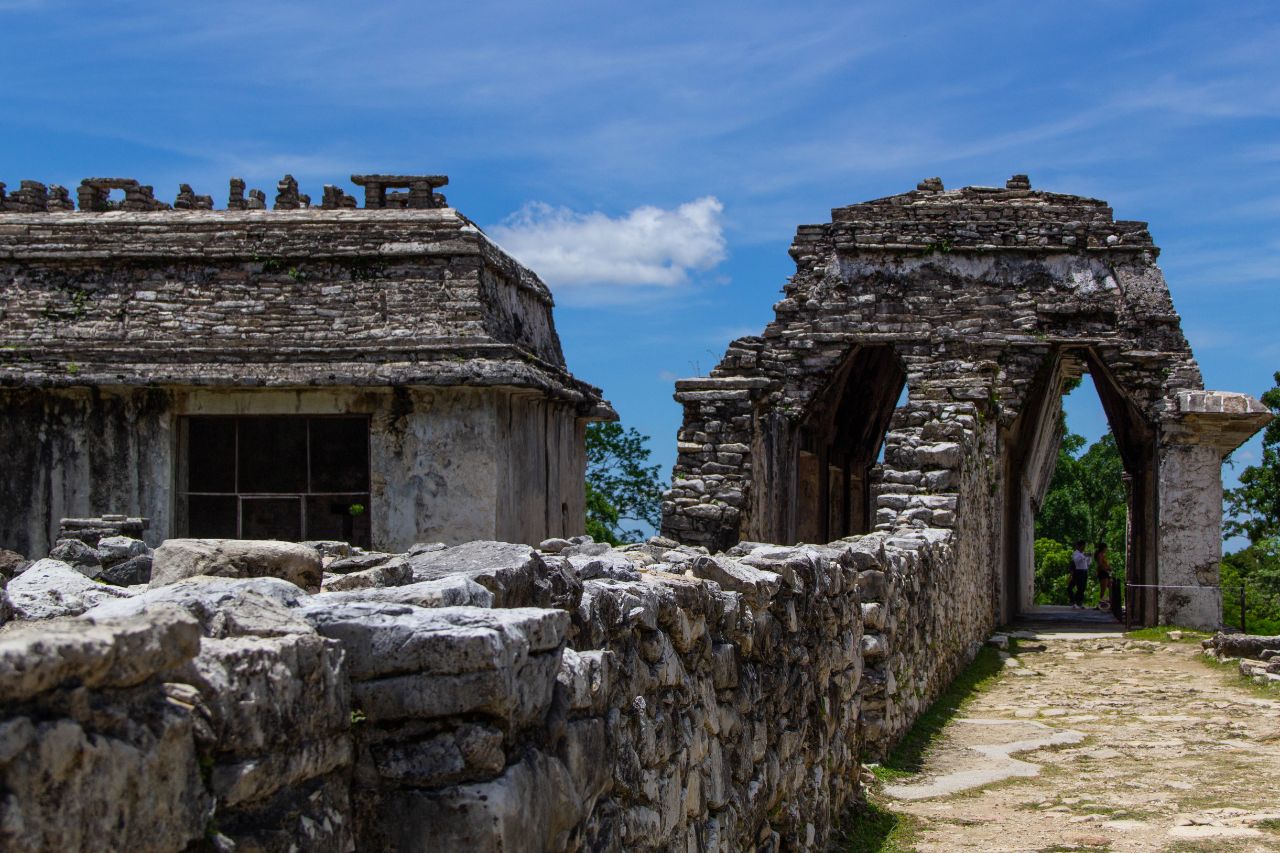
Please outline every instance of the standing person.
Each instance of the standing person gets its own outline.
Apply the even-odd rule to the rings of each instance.
[[[1084,540],[1076,540],[1075,549],[1071,557],[1072,561],[1071,575],[1068,587],[1068,595],[1073,609],[1082,609],[1087,585],[1087,581],[1090,558],[1083,550],[1086,544]]]
[[[1094,553],[1094,560],[1100,588],[1100,599],[1098,609],[1108,611],[1111,607],[1110,595],[1112,574],[1107,554],[1108,547],[1105,542],[1099,542]]]

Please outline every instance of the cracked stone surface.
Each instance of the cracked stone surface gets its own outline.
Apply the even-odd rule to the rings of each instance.
[[[1118,635],[1043,633],[1020,641],[1022,649],[1001,679],[966,708],[969,718],[950,721],[917,778],[884,789],[890,810],[915,816],[922,824],[912,844],[918,851],[1038,851],[1061,850],[1156,851],[1280,851],[1280,812],[1273,781],[1280,776],[1280,702],[1249,689],[1231,667],[1215,668],[1203,660],[1198,644],[1130,640]],[[1035,777],[1011,775],[980,787],[958,785],[998,766],[1004,760],[1039,766]],[[1058,744],[1037,746],[1029,741],[1056,739]],[[1080,733],[1077,743],[1067,743],[1066,732]]]

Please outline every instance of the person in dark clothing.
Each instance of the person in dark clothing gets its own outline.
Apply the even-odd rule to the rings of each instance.
[[[1072,557],[1071,575],[1068,587],[1068,596],[1073,609],[1083,609],[1084,598],[1086,591],[1090,558],[1083,550],[1086,544],[1084,540],[1077,540]]]
[[[1108,547],[1105,542],[1099,542],[1094,554],[1094,561],[1100,588],[1100,599],[1097,609],[1104,610],[1111,609],[1111,601],[1112,571],[1107,555]]]

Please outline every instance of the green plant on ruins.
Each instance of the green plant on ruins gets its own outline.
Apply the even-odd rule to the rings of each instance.
[[[616,422],[589,424],[586,435],[587,468],[586,473],[586,532],[597,541],[619,544],[641,540],[645,532],[636,524],[642,524],[654,529],[659,525],[663,484],[659,474],[659,466],[646,464],[651,454],[648,444],[649,439],[632,428],[624,428]]]
[[[1224,538],[1246,537],[1250,544],[1245,548],[1224,556],[1219,574],[1224,598],[1224,623],[1234,627],[1243,627],[1254,634],[1280,634],[1280,371],[1274,374],[1276,385],[1261,396],[1262,401],[1276,417],[1263,432],[1261,462],[1244,468],[1239,477],[1240,486],[1225,493]],[[1240,593],[1243,588],[1245,601],[1245,625],[1240,625]]]

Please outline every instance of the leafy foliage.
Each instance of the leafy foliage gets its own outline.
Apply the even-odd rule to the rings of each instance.
[[[1248,547],[1223,557],[1219,579],[1223,594],[1223,616],[1226,624],[1256,633],[1280,634],[1280,371],[1274,374],[1276,386],[1262,395],[1262,401],[1276,417],[1263,431],[1262,462],[1244,469],[1239,478],[1241,486],[1225,492],[1226,518],[1223,526],[1225,539],[1243,535],[1251,541]],[[1244,595],[1244,624],[1241,625],[1241,591]]]
[[[651,452],[647,445],[649,439],[632,428],[624,428],[616,422],[589,424],[586,435],[587,466],[586,477],[586,499],[587,533],[596,540],[613,544],[642,540],[645,531],[638,527],[623,528],[624,521],[656,528],[660,522],[660,510],[663,487],[658,465],[647,465]]]
[[[1113,577],[1123,580],[1127,502],[1123,480],[1123,466],[1114,436],[1110,432],[1084,450],[1085,438],[1068,431],[1062,441],[1054,474],[1036,521],[1035,564],[1036,603],[1045,604],[1066,604],[1073,542],[1084,538],[1090,554],[1099,542],[1107,542]],[[1096,600],[1097,588],[1091,583],[1089,590],[1090,603]]]
[[[1261,400],[1276,417],[1264,430],[1262,447],[1263,455],[1260,464],[1246,467],[1239,477],[1240,486],[1226,492],[1227,518],[1224,524],[1224,537],[1246,536],[1254,545],[1267,538],[1280,536],[1280,371],[1273,374],[1277,386],[1263,394]]]
[[[1221,566],[1220,579],[1223,596],[1223,618],[1226,625],[1245,629],[1251,634],[1280,635],[1280,535],[1263,539],[1240,551],[1224,556]],[[1243,588],[1245,601],[1244,626],[1241,625],[1240,593]]]

